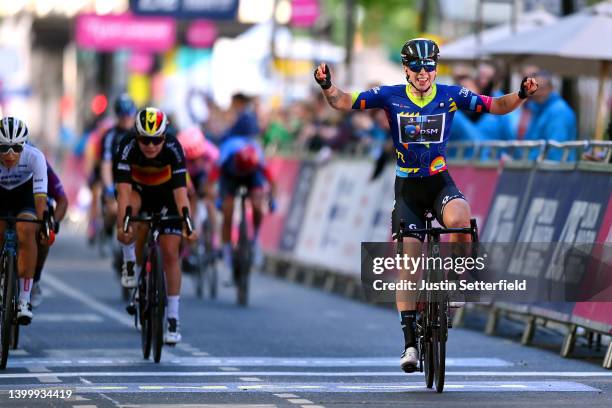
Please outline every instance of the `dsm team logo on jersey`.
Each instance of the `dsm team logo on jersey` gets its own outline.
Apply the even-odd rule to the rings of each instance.
[[[418,116],[418,114],[400,113],[397,116],[399,132],[399,139],[401,144],[406,145],[414,143],[424,144],[429,143],[441,143],[444,139],[444,134],[445,114],[426,115]]]

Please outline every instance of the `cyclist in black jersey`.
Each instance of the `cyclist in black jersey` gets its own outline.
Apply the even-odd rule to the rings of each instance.
[[[389,123],[397,157],[395,192],[395,204],[392,214],[392,230],[395,239],[402,220],[408,229],[424,229],[426,211],[432,212],[440,223],[449,228],[470,228],[470,208],[462,193],[455,185],[447,169],[445,151],[454,113],[458,109],[474,112],[489,112],[495,114],[506,114],[518,108],[527,98],[536,92],[538,85],[534,78],[523,78],[519,91],[496,98],[475,94],[463,87],[435,84],[439,51],[438,45],[432,40],[418,38],[406,42],[401,51],[401,59],[408,84],[377,87],[364,92],[346,93],[332,84],[330,68],[322,62],[315,70],[314,76],[329,104],[338,110],[381,108],[385,110]],[[418,357],[415,332],[416,306],[414,300],[405,300],[398,292],[397,303],[405,342],[400,364],[403,371],[410,372],[416,370]],[[416,233],[403,239],[404,248],[409,256],[418,256],[423,234]],[[451,242],[469,242],[471,236],[464,234],[453,234]],[[401,271],[399,279],[412,279],[408,271]]]
[[[116,100],[114,106],[114,111],[117,118],[116,124],[105,132],[102,138],[102,152],[101,175],[103,186],[103,190],[104,222],[107,233],[111,234],[115,221],[117,209],[115,197],[114,176],[114,169],[120,144],[133,131],[135,120],[135,115],[137,110],[134,102],[128,94],[121,94]]]
[[[187,176],[184,153],[177,139],[167,133],[168,123],[167,117],[161,110],[154,108],[146,108],[136,114],[136,130],[134,135],[127,138],[120,145],[118,160],[115,169],[118,197],[117,238],[124,246],[124,259],[125,265],[122,283],[125,287],[135,288],[137,283],[135,270],[136,258],[135,240],[139,243],[138,259],[142,259],[142,248],[146,235],[146,227],[142,225],[130,226],[127,232],[123,231],[122,223],[129,205],[135,213],[159,213],[166,210],[166,215],[181,215],[185,207],[190,214],[190,206],[187,191]],[[167,285],[168,300],[167,318],[168,327],[163,340],[168,344],[175,344],[181,341],[179,329],[179,301],[181,281],[179,258],[181,235],[193,239],[197,239],[196,234],[187,235],[181,222],[164,222],[159,239]]]

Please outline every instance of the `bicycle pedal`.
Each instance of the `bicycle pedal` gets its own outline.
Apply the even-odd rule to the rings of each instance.
[[[131,303],[126,306],[126,310],[129,315],[135,316],[136,314],[136,305]]]

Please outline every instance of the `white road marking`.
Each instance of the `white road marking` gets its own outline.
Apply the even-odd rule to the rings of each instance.
[[[27,369],[29,372],[36,373],[49,373],[52,371],[47,368],[42,366],[34,366],[32,367],[27,367]]]
[[[23,349],[18,349],[16,350],[11,350],[10,353],[11,357],[18,356],[26,356],[30,354],[25,350]]]
[[[58,292],[82,303],[101,314],[125,326],[132,328],[134,327],[134,319],[130,317],[125,313],[120,312],[96,300],[89,294],[83,292],[75,287],[68,285],[52,275],[48,273],[45,276],[45,283]]]
[[[164,363],[171,363],[176,365],[192,367],[229,367],[233,369],[237,367],[315,367],[398,367],[398,360],[394,358],[311,358],[227,357],[223,358],[215,357],[180,357],[164,352]],[[32,364],[49,366],[110,365],[124,365],[145,364],[140,355],[140,349],[102,350],[85,350],[83,358],[79,359],[78,350],[46,350],[47,354],[61,358],[55,359],[51,358],[41,359],[16,359],[10,361],[13,367],[25,367]],[[495,358],[447,358],[446,367],[474,367],[489,368],[510,367],[514,365],[507,361]],[[97,355],[101,355],[109,357],[93,357]],[[200,352],[193,352],[194,356]]]
[[[52,323],[60,322],[90,323],[96,323],[103,322],[103,318],[96,314],[91,314],[83,313],[85,314],[69,313],[36,313],[36,322],[54,322]]]
[[[228,383],[203,385],[199,383],[161,384],[142,385],[129,383],[123,385],[111,384],[98,384],[94,386],[86,386],[78,385],[74,387],[77,394],[98,393],[144,393],[161,392],[202,393],[219,392],[224,393],[247,392],[262,392],[271,393],[278,392],[345,393],[370,393],[393,392],[433,392],[426,388],[422,381],[417,382],[406,382],[375,384],[371,383],[348,384],[344,382],[334,383],[311,383],[307,384],[295,383],[275,383],[252,385],[246,385],[242,383]],[[445,387],[445,392],[516,392],[601,392],[601,390],[580,383],[564,381],[516,381],[510,382],[492,381],[457,382],[449,381]],[[20,384],[19,389],[45,389],[39,384]],[[0,393],[5,394],[16,385],[2,385],[0,389]]]
[[[47,376],[66,377],[86,377],[90,378],[97,377],[236,377],[240,376],[267,377],[393,377],[422,377],[422,374],[417,372],[409,374],[404,373],[399,371],[365,372],[327,372],[265,371],[137,371],[67,372],[37,373],[0,373],[0,379],[34,378]],[[447,371],[445,376],[456,377],[549,377],[574,378],[593,378],[597,377],[604,378],[612,377],[612,372],[603,371],[591,372],[538,372],[506,371],[502,372],[486,371],[473,372],[467,371]],[[223,367],[219,369],[231,369],[234,367]]]
[[[38,380],[42,383],[58,383],[63,382],[56,376],[37,376]]]
[[[301,399],[297,398],[299,399],[288,399],[287,401],[293,404],[299,405],[312,404],[313,404],[313,402],[309,400],[305,399]]]
[[[242,381],[249,382],[258,382],[263,381],[262,379],[255,377],[240,377],[238,378]]]
[[[206,352],[197,351],[199,352],[192,352],[192,354],[193,356],[202,357],[210,356],[210,354]]]
[[[0,378],[30,378],[47,376],[68,377],[188,377],[234,377],[246,375],[256,377],[404,377],[408,376],[421,377],[421,373],[406,374],[400,371],[342,371],[338,372],[320,371],[316,372],[310,371],[239,371],[234,367],[220,367],[220,371],[112,371],[90,372],[66,372],[44,373],[14,373],[0,374]],[[552,377],[575,378],[612,377],[612,372],[604,371],[567,372],[559,371],[447,371],[445,375],[453,377]]]
[[[277,397],[285,399],[290,398],[300,398],[297,395],[288,393],[283,393],[285,394],[272,394]]]

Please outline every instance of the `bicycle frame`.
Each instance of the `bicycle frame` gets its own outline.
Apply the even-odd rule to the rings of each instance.
[[[442,392],[444,385],[446,348],[445,344],[448,339],[448,329],[452,327],[448,295],[441,296],[428,290],[425,294],[425,299],[422,298],[422,291],[418,296],[417,306],[424,303],[424,307],[419,311],[420,322],[417,318],[417,333],[419,349],[419,371],[425,373],[426,388],[432,388],[435,380],[436,392]],[[478,243],[478,231],[475,219],[470,219],[470,228],[447,228],[433,227],[432,222],[434,218],[430,213],[425,216],[425,229],[412,229],[406,230],[404,220],[400,221],[400,230],[398,236],[398,248],[403,254],[403,239],[410,233],[419,233],[426,234],[428,247],[428,258],[440,257],[440,239],[442,234],[457,233],[470,234],[472,243]],[[438,282],[444,278],[444,270],[426,270],[424,275],[427,283]],[[473,251],[477,247],[473,246]]]

